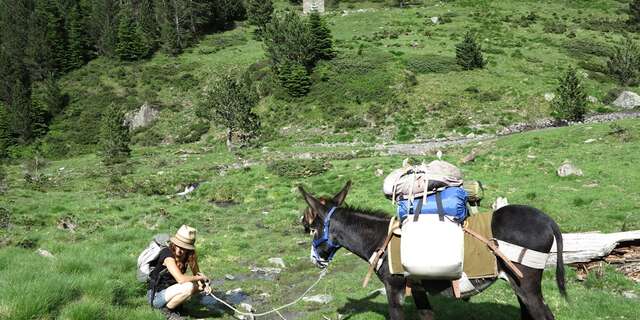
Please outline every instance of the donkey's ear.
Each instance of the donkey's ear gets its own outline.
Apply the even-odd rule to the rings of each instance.
[[[336,194],[333,198],[333,202],[338,206],[342,205],[345,200],[350,188],[352,184],[351,180],[349,180],[345,185],[341,191]]]
[[[306,219],[308,223],[312,223],[318,215],[322,212],[326,211],[325,206],[321,202],[321,201],[317,199],[305,191],[303,187],[299,185],[298,189],[311,210],[305,210],[304,218]]]

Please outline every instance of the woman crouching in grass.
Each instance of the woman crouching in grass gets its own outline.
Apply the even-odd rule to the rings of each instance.
[[[148,299],[150,304],[155,308],[161,309],[171,318],[177,315],[175,311],[181,304],[187,300],[193,295],[206,289],[205,282],[209,280],[204,274],[200,273],[194,244],[196,239],[196,229],[183,225],[179,229],[175,235],[170,238],[170,245],[160,251],[157,261],[157,265],[150,275]],[[193,276],[186,275],[187,265],[191,270]]]

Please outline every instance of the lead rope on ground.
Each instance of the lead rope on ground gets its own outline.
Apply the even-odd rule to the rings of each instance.
[[[297,303],[309,293],[321,280],[326,274],[328,269],[325,268],[321,271],[317,280],[300,296],[295,300],[289,303],[279,307],[271,310],[267,312],[260,313],[244,312],[239,310],[235,308],[225,301],[219,298],[212,293],[208,293],[210,296],[227,307],[235,312],[240,315],[256,317],[261,317],[273,313],[278,313],[279,315],[279,310],[284,309]],[[282,315],[279,316],[282,317]]]

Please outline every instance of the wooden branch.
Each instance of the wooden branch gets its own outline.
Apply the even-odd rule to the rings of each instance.
[[[571,233],[563,234],[563,259],[565,264],[584,262],[588,262],[602,258],[610,254],[617,245],[622,242],[640,240],[640,230],[605,234],[600,232],[580,233]],[[547,267],[551,267],[555,266],[556,262],[557,251],[555,241],[549,257],[547,261]]]

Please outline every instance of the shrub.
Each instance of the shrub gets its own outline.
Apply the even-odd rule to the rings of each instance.
[[[587,111],[587,95],[584,91],[582,84],[576,73],[576,70],[572,68],[567,71],[566,75],[562,78],[559,86],[556,90],[556,97],[551,104],[551,114],[556,120],[563,121],[582,121]]]
[[[462,68],[466,70],[470,70],[478,68],[483,68],[487,62],[483,58],[480,45],[476,42],[476,38],[471,32],[467,32],[462,42],[456,45],[456,61],[458,65],[462,66]]]
[[[112,104],[108,109],[101,119],[100,142],[100,151],[103,163],[107,165],[111,165],[124,162],[129,158],[131,151],[129,147],[130,138],[128,129],[124,124],[124,114],[118,107]]]
[[[502,96],[500,92],[494,91],[487,91],[481,93],[477,95],[476,99],[481,102],[490,102],[497,101],[501,100]]]
[[[628,22],[633,29],[638,30],[640,29],[640,0],[634,0],[629,3],[629,18]]]
[[[640,73],[640,47],[630,39],[628,37],[623,43],[617,46],[607,62],[608,72],[612,77],[616,78],[621,85],[628,85],[637,83]]]
[[[603,57],[611,56],[612,50],[608,45],[597,42],[592,40],[584,39],[573,39],[565,42],[565,47],[570,54],[583,57],[587,55],[593,55]]]
[[[562,22],[556,21],[553,21],[545,23],[543,28],[544,32],[549,33],[562,34],[566,32],[567,30],[567,25]]]
[[[274,9],[272,0],[246,0],[246,6],[247,16],[249,23],[257,27],[256,32],[256,36],[261,37],[264,33],[267,25],[271,20]]]
[[[452,129],[466,126],[468,123],[468,119],[465,115],[461,113],[457,113],[455,116],[451,117],[446,120],[445,125],[448,129]]]
[[[199,120],[201,121],[195,121],[191,122],[188,126],[183,126],[179,132],[175,142],[182,144],[183,143],[192,143],[200,140],[201,136],[208,132],[210,126],[208,122]],[[162,138],[159,139],[162,140]]]
[[[267,167],[268,171],[279,176],[287,178],[300,178],[309,177],[321,174],[327,171],[331,168],[331,163],[318,159],[307,160],[295,159],[293,160],[277,160],[270,163]]]

